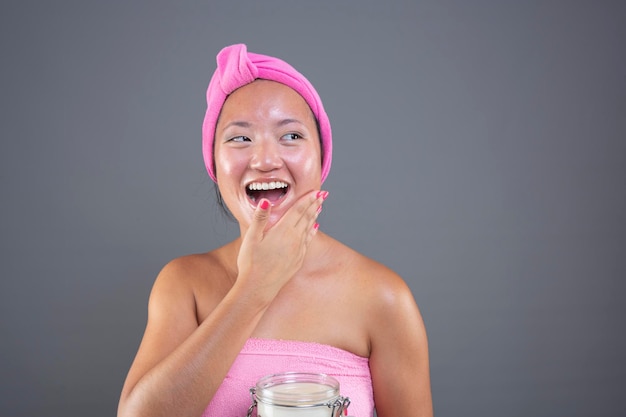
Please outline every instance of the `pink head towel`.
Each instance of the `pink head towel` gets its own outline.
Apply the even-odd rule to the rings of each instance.
[[[203,139],[202,146],[205,165],[212,180],[217,181],[214,169],[213,156],[213,149],[216,124],[223,105],[228,95],[237,89],[258,79],[263,79],[279,82],[291,88],[300,94],[308,104],[317,120],[319,126],[322,151],[322,161],[321,182],[325,180],[330,170],[332,155],[332,138],[330,122],[318,94],[310,82],[289,64],[277,58],[260,54],[248,53],[246,45],[242,44],[236,44],[224,48],[217,54],[217,68],[212,77],[207,90],[207,109],[202,127]]]

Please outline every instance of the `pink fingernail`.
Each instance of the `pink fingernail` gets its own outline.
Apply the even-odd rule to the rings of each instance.
[[[319,223],[315,223],[313,227],[315,230],[316,232],[319,228]]]
[[[319,214],[322,210],[322,206],[320,205],[317,210],[317,214]]]
[[[322,197],[323,201],[324,200],[328,197],[328,191],[319,191],[316,196],[317,198]]]
[[[263,210],[267,210],[269,208],[270,204],[271,203],[267,200],[262,200],[259,205],[259,207]]]

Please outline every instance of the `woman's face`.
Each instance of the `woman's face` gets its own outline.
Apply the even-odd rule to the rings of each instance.
[[[318,190],[321,184],[321,150],[317,127],[313,114],[305,100],[294,90],[282,84],[266,80],[257,80],[234,91],[225,101],[216,127],[215,142],[215,160],[217,183],[224,201],[244,231],[250,224],[255,208],[261,198],[267,198],[272,204],[269,226],[274,224],[296,200],[309,191]]]

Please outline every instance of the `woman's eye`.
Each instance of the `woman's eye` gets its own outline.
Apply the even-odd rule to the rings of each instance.
[[[285,135],[284,134],[283,139],[290,141],[300,139],[302,138],[302,136],[296,133],[289,133]]]
[[[228,141],[231,142],[246,142],[250,141],[250,138],[245,136],[236,136],[234,137],[229,139]]]

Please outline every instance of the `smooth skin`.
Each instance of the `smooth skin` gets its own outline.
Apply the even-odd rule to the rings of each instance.
[[[429,417],[433,415],[430,385],[427,337],[420,313],[409,288],[399,276],[384,266],[363,256],[318,230],[317,219],[328,193],[321,191],[321,152],[315,121],[305,101],[293,90],[275,82],[258,80],[233,92],[225,102],[216,130],[215,152],[218,186],[225,202],[239,223],[241,237],[211,252],[178,258],[166,265],[157,277],[149,299],[148,321],[142,341],[123,388],[118,409],[118,417],[160,416],[197,417],[204,411],[246,341],[250,337],[306,341],[327,344],[369,358],[378,417],[416,416]],[[246,192],[247,183],[275,181],[289,184],[286,194],[278,201],[252,200]]]

